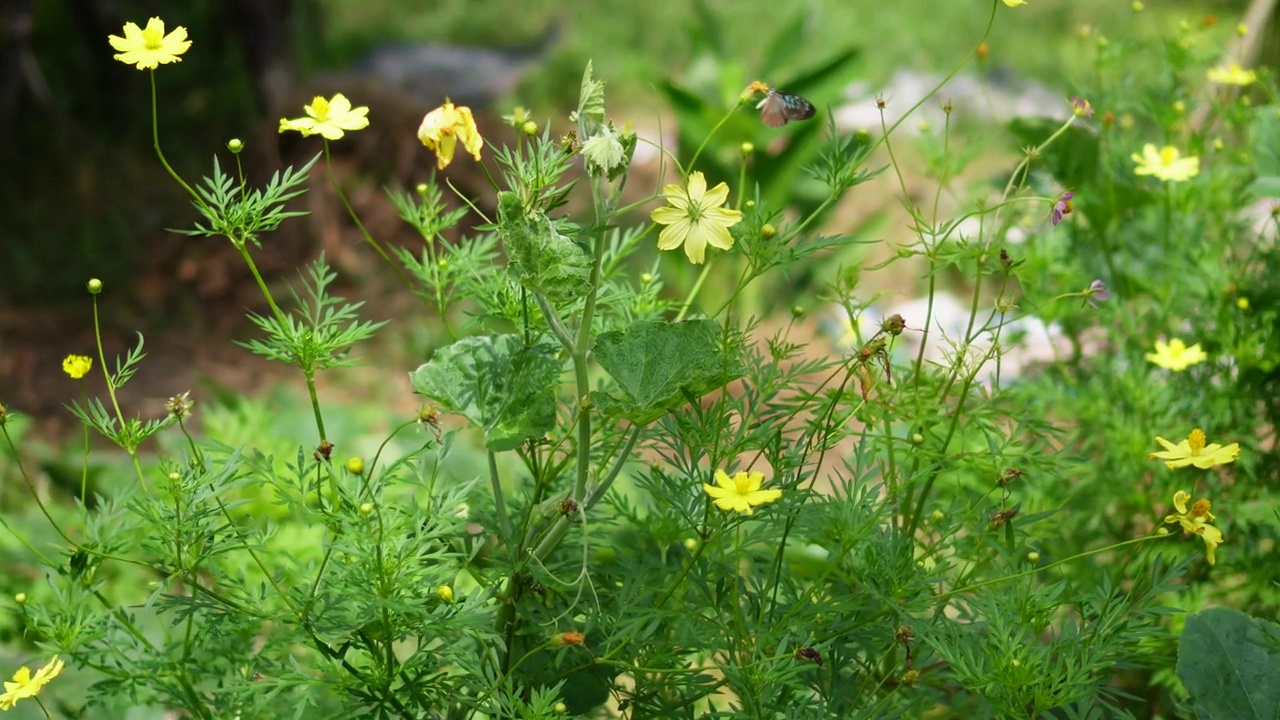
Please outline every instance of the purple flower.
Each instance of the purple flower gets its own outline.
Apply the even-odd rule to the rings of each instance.
[[[1110,299],[1110,295],[1101,279],[1095,279],[1083,293],[1085,299],[1091,307],[1096,308],[1098,301],[1105,301]]]
[[[1073,191],[1067,191],[1060,196],[1053,208],[1051,215],[1051,223],[1055,226],[1060,223],[1064,215],[1071,213],[1073,208],[1071,200],[1074,196]]]

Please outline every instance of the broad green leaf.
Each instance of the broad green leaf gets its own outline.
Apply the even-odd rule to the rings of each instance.
[[[1280,107],[1273,105],[1258,108],[1249,129],[1249,154],[1257,174],[1261,177],[1275,178],[1280,175],[1280,117],[1277,113]],[[1257,195],[1264,196],[1256,188],[1252,188]]]
[[[518,334],[466,338],[439,350],[432,359],[409,375],[414,389],[439,403],[447,410],[463,415],[484,430],[486,448],[494,452],[516,448],[525,440],[542,437],[553,428],[555,417],[555,393],[563,365],[556,357],[557,346],[548,344],[526,347]]]
[[[719,326],[712,319],[674,323],[651,321],[636,322],[625,329],[601,334],[594,345],[594,357],[617,384],[616,392],[597,392],[592,394],[594,402],[606,416],[626,418],[639,425],[644,425],[681,406],[742,376],[736,336],[731,334],[727,343]]]
[[[584,296],[590,288],[591,260],[586,252],[558,230],[545,213],[525,214],[518,197],[514,193],[502,192],[499,198],[499,231],[510,259],[508,269],[523,286],[557,303]]]
[[[1189,693],[1200,720],[1274,720],[1280,716],[1280,626],[1266,620],[1254,619],[1239,611],[1223,608],[1214,608],[1188,616],[1179,644],[1177,674]]]

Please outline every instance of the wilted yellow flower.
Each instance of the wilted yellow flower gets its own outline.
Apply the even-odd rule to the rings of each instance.
[[[181,60],[180,56],[190,47],[191,41],[187,40],[187,30],[180,25],[167,35],[164,31],[164,23],[159,17],[151,17],[145,29],[140,28],[136,23],[129,22],[124,25],[124,37],[109,36],[109,44],[120,53],[113,56],[115,60],[132,65],[141,70],[154,69],[160,64],[176,63]]]
[[[74,379],[81,379],[87,375],[91,369],[92,365],[92,360],[89,356],[73,355],[69,355],[63,360],[62,367],[64,372]]]
[[[337,93],[329,100],[317,95],[310,104],[303,107],[308,117],[293,119],[282,118],[279,127],[281,133],[291,130],[300,132],[304,137],[317,134],[328,140],[336,140],[342,138],[346,131],[353,131],[363,129],[369,125],[367,106],[353,107],[350,101],[341,93]]]
[[[742,220],[741,211],[722,208],[729,195],[728,186],[723,182],[708,191],[703,172],[696,171],[690,174],[686,189],[671,183],[663,189],[669,205],[654,210],[651,214],[653,222],[667,226],[660,233],[658,244],[659,250],[673,250],[683,245],[690,263],[699,264],[705,262],[705,249],[708,244],[722,250],[732,249],[734,241],[728,229]]]
[[[1207,77],[1209,81],[1221,84],[1226,84],[1240,86],[1246,86],[1256,81],[1257,75],[1255,71],[1250,69],[1244,69],[1238,62],[1231,62],[1224,67],[1220,66],[1207,70]]]
[[[1176,444],[1157,436],[1155,441],[1166,449],[1162,451],[1150,453],[1148,459],[1163,459],[1171,470],[1191,465],[1201,469],[1206,469],[1219,465],[1233,462],[1238,458],[1240,451],[1238,443],[1234,443],[1224,446],[1215,443],[1206,445],[1206,437],[1202,429],[1196,428],[1189,434],[1188,438]]]
[[[1215,564],[1215,548],[1225,540],[1219,529],[1207,523],[1216,519],[1211,512],[1211,502],[1207,499],[1197,500],[1188,511],[1186,504],[1191,498],[1190,494],[1180,490],[1175,493],[1173,502],[1178,513],[1167,515],[1164,522],[1168,524],[1179,523],[1186,533],[1197,535],[1205,542],[1207,559],[1210,565]]]
[[[716,470],[715,477],[716,485],[703,484],[704,492],[713,499],[716,506],[725,511],[734,511],[752,515],[754,506],[774,502],[783,495],[780,489],[760,490],[764,475],[759,472],[738,472],[731,478],[722,470]]]
[[[1205,361],[1208,356],[1202,350],[1199,344],[1188,346],[1180,339],[1175,338],[1166,343],[1157,339],[1155,346],[1155,353],[1146,353],[1145,357],[1148,361],[1166,369],[1176,372],[1180,372],[1190,366]]]
[[[1200,165],[1198,157],[1182,157],[1178,149],[1169,145],[1157,150],[1154,144],[1145,144],[1141,155],[1134,153],[1131,158],[1137,166],[1134,171],[1136,175],[1152,175],[1162,180],[1176,182],[1188,180],[1199,173]]]
[[[456,106],[447,99],[442,106],[431,111],[424,118],[416,135],[427,148],[436,152],[438,168],[444,170],[452,161],[457,143],[460,139],[464,148],[478,162],[481,158],[483,140],[478,131],[470,107]]]
[[[60,673],[64,666],[64,662],[55,655],[52,660],[33,675],[27,666],[23,666],[14,674],[12,682],[5,681],[4,685],[5,691],[0,696],[0,710],[10,710],[18,700],[37,696],[44,686]]]

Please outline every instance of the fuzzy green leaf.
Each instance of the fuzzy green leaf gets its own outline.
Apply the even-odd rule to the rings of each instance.
[[[555,417],[555,391],[562,367],[556,356],[556,346],[549,344],[526,346],[517,334],[466,338],[439,350],[432,359],[409,375],[415,390],[438,402],[447,410],[463,415],[484,430],[486,449],[501,451],[517,447],[526,440],[541,437],[553,428]]]
[[[538,212],[531,216],[524,212],[519,199],[514,193],[504,192],[499,197],[499,230],[510,259],[509,271],[523,286],[556,302],[560,302],[581,297],[590,289],[591,260],[586,252],[558,230],[545,213]]]
[[[742,376],[744,372],[739,359],[736,336],[730,335],[726,344],[724,334],[713,320],[700,320],[675,323],[652,321],[638,321],[625,329],[601,334],[594,347],[595,358],[617,383],[617,393],[593,392],[593,401],[606,416],[626,418],[639,425],[644,425],[685,404]]]
[[[1179,644],[1177,674],[1190,694],[1200,720],[1274,720],[1280,716],[1280,626],[1268,621],[1252,618],[1241,612],[1225,608],[1214,608],[1188,616]]]

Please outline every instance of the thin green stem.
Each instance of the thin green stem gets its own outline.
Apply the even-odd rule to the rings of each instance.
[[[327,175],[331,184],[351,219],[359,230],[363,238],[388,265],[392,267],[405,285],[412,291],[414,286],[411,280],[405,273],[400,264],[393,261],[383,247],[371,235],[350,203],[345,193],[337,181],[332,165],[329,140],[324,139],[324,152]]]

